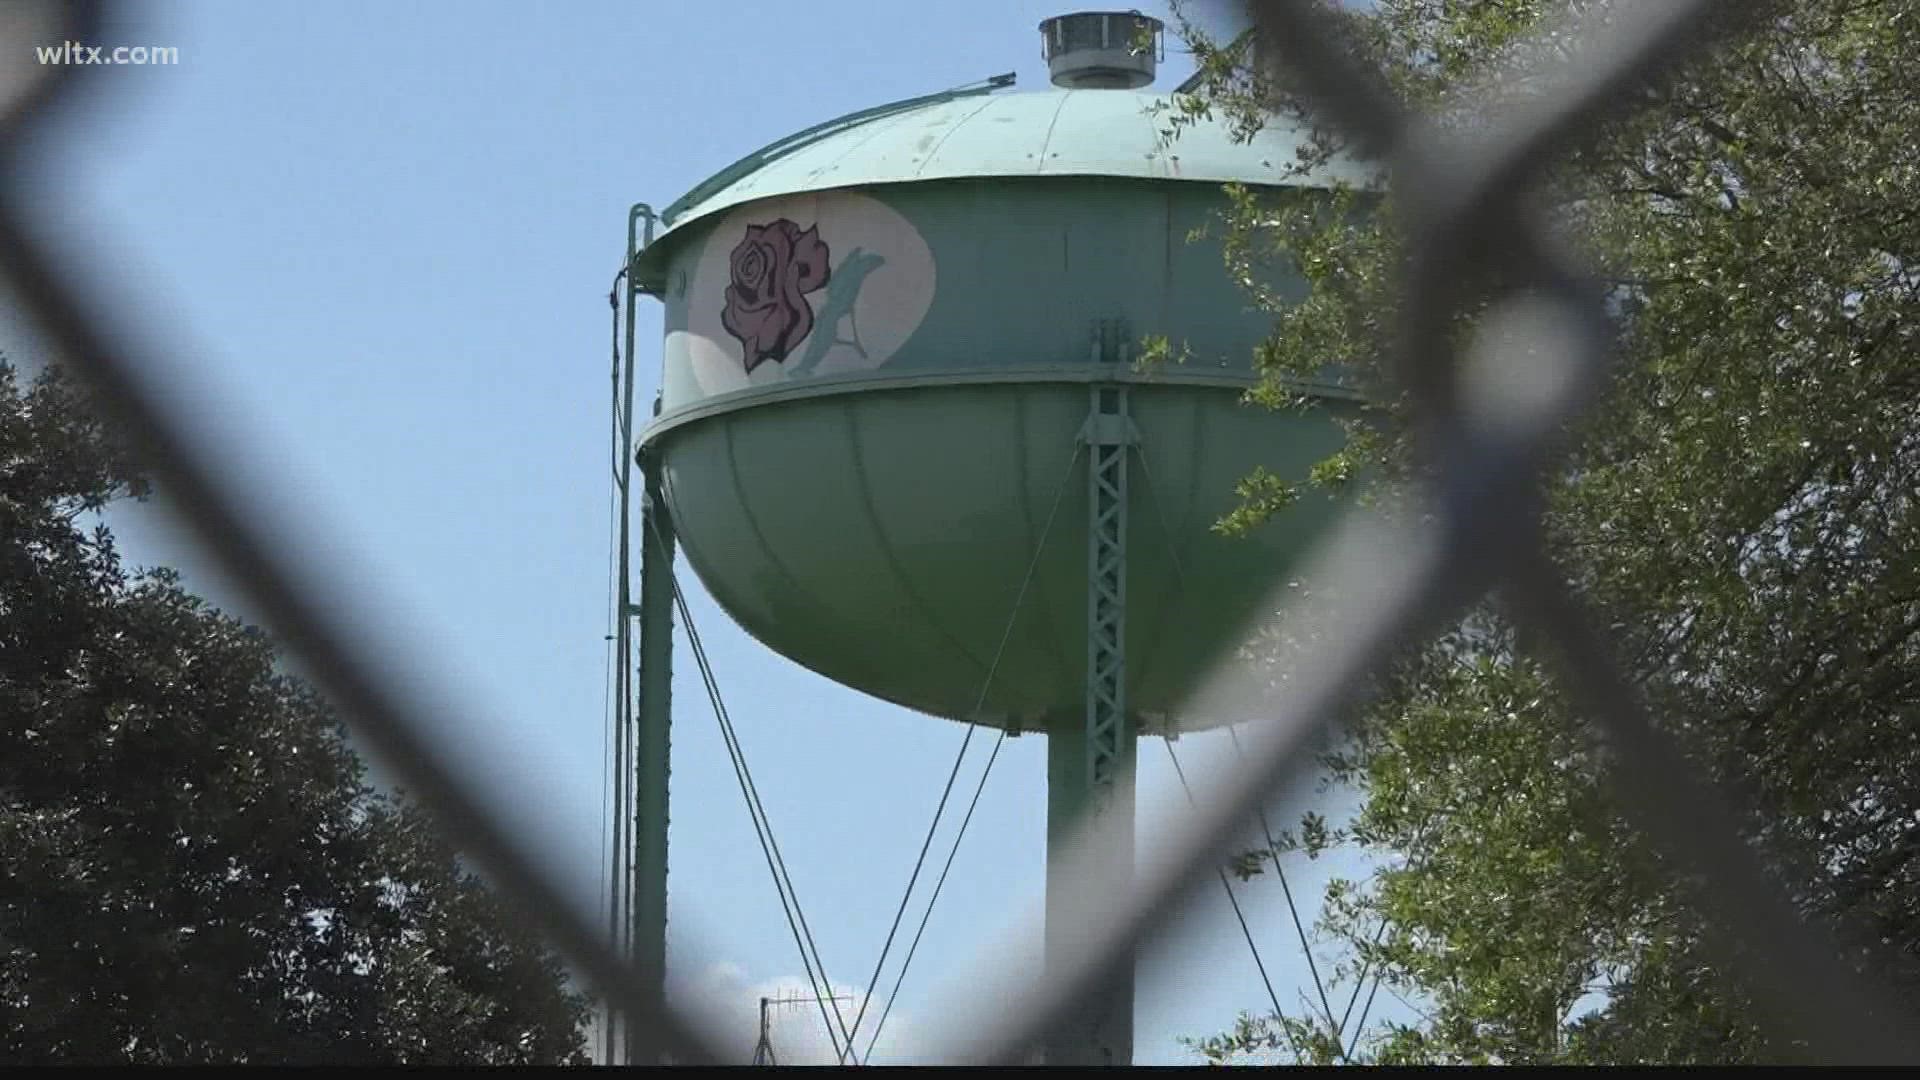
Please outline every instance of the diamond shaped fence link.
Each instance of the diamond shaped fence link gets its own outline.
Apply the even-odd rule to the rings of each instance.
[[[1887,992],[1849,969],[1823,931],[1804,923],[1740,837],[1736,808],[1693,770],[1646,713],[1582,606],[1540,544],[1537,473],[1557,434],[1589,399],[1606,367],[1608,334],[1601,301],[1518,198],[1579,134],[1629,98],[1625,91],[1773,7],[1745,0],[1644,0],[1614,4],[1606,24],[1580,28],[1589,54],[1550,91],[1469,140],[1408,113],[1342,42],[1338,21],[1319,0],[1258,0],[1243,5],[1258,31],[1262,57],[1286,65],[1317,115],[1341,128],[1360,152],[1386,163],[1411,227],[1395,372],[1416,403],[1423,452],[1437,468],[1417,513],[1355,512],[1322,545],[1301,579],[1340,602],[1298,660],[1299,675],[1268,701],[1270,720],[1247,730],[1241,762],[1195,787],[1194,810],[1149,842],[1132,881],[1115,881],[1093,857],[1104,837],[1083,836],[1067,866],[1087,886],[1066,901],[1077,941],[1043,976],[1028,977],[1043,949],[1038,922],[1017,928],[940,1015],[953,1017],[935,1060],[1018,1064],[1086,989],[1162,945],[1172,916],[1212,878],[1239,825],[1309,774],[1311,739],[1363,700],[1371,671],[1393,651],[1415,642],[1494,589],[1547,645],[1559,673],[1619,753],[1611,779],[1637,827],[1704,879],[1718,929],[1787,1043],[1817,1062],[1887,1063],[1920,1057],[1905,1017],[1891,1014]],[[0,197],[0,270],[17,303],[140,449],[195,536],[368,745],[510,901],[634,1027],[640,1044],[684,1062],[745,1060],[717,1049],[703,1022],[657,997],[658,976],[613,953],[596,918],[566,901],[498,808],[425,734],[446,703],[382,677],[381,649],[340,600],[302,574],[297,530],[249,511],[151,382],[161,348],[83,286],[82,267],[61,264],[28,222],[20,147],[29,130],[50,121],[83,76],[69,67],[0,68],[0,125],[6,157]],[[1471,271],[1495,268],[1523,283],[1491,315],[1509,332],[1459,358],[1442,330]],[[93,40],[113,9],[101,2],[14,6],[11,25],[52,29],[45,39]],[[1533,394],[1520,402],[1486,392],[1523,362]],[[24,66],[25,50],[10,42],[9,63]]]

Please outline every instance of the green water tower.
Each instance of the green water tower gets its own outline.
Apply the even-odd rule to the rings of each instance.
[[[1222,184],[1324,186],[1330,174],[1294,175],[1299,132],[1278,127],[1239,143],[1223,123],[1203,122],[1164,142],[1166,96],[1150,94],[1162,24],[1135,12],[1053,17],[1039,27],[1054,90],[1000,94],[1012,78],[856,113],[783,139],[722,170],[657,216],[640,209],[627,263],[631,288],[665,303],[664,361],[655,415],[638,438],[650,536],[672,535],[718,604],[762,644],[831,679],[916,712],[1048,738],[1049,845],[1088,812],[1132,816],[1135,738],[1211,727],[1246,717],[1196,712],[1188,698],[1337,509],[1329,498],[1308,497],[1246,539],[1222,537],[1211,526],[1236,504],[1235,484],[1258,467],[1294,479],[1342,443],[1337,415],[1356,406],[1334,383],[1301,387],[1318,407],[1278,413],[1243,404],[1255,347],[1271,326],[1228,275],[1218,241],[1190,240],[1226,206]],[[670,607],[661,583],[664,546],[646,543],[641,592],[640,906],[664,926],[666,693]],[[1104,993],[1046,1048],[1049,1063],[1131,1063],[1131,980]],[[1151,366],[1136,362],[1149,335],[1181,345],[1185,359]],[[644,949],[659,928],[641,925],[635,940]]]

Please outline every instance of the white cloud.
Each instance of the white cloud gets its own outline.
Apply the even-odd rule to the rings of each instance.
[[[802,1003],[772,1005],[769,1010],[769,1031],[774,1052],[780,1065],[832,1065],[838,1062],[811,985],[803,975],[785,975],[755,981],[738,963],[716,962],[697,973],[670,980],[669,994],[706,1020],[713,1037],[726,1041],[718,1050],[748,1061],[759,1038],[760,999],[801,999]],[[870,1060],[875,1064],[912,1063],[916,1040],[913,1019],[896,1009],[888,1016]],[[855,1036],[855,1048],[863,1055],[887,1002],[882,994],[871,1002]],[[847,1025],[851,1027],[863,1001],[865,990],[846,984],[834,984],[833,993],[845,999],[837,1003]]]

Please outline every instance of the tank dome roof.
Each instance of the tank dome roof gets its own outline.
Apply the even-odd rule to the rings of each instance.
[[[1088,176],[1312,187],[1337,179],[1359,186],[1371,173],[1357,163],[1337,162],[1307,177],[1288,171],[1305,136],[1302,129],[1273,124],[1247,142],[1237,142],[1225,122],[1204,119],[1187,126],[1169,143],[1161,138],[1172,96],[1115,89],[1068,89],[1037,93],[936,95],[924,104],[904,103],[846,117],[782,140],[734,164],[692,190],[662,215],[670,230],[734,205],[760,199],[835,188],[974,177]],[[1004,75],[991,86],[1007,85]]]

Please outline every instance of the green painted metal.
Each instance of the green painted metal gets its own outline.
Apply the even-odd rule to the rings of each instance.
[[[674,616],[673,569],[675,546],[673,522],[661,492],[659,462],[651,453],[642,459],[643,491],[641,538],[639,685],[634,761],[633,960],[640,970],[665,973],[666,960],[672,656]],[[628,1063],[643,1063],[643,1049],[629,1045]]]
[[[658,432],[666,496],[688,558],[721,606],[759,641],[825,676],[912,709],[1034,731],[1047,715],[1084,710],[1088,494],[1084,476],[1060,505],[1057,538],[1047,544],[980,715],[971,714],[990,659],[1087,415],[1088,384],[1011,382],[812,396],[721,413]],[[1276,413],[1240,403],[1238,390],[1206,385],[1134,385],[1129,395],[1141,466],[1128,523],[1127,701],[1158,731],[1181,709],[1186,692],[1256,611],[1261,595],[1331,520],[1337,504],[1315,492],[1246,539],[1225,539],[1209,527],[1236,504],[1235,485],[1256,466],[1296,479],[1344,440],[1333,415],[1356,406],[1332,399],[1304,413]],[[1188,727],[1242,718],[1188,715]]]
[[[1048,897],[1061,898],[1090,884],[1061,879],[1069,843],[1086,819],[1127,825],[1120,840],[1100,860],[1113,877],[1098,887],[1123,889],[1131,879],[1135,733],[1127,708],[1126,648],[1130,494],[1128,466],[1140,437],[1129,410],[1130,387],[1123,382],[1092,385],[1088,393],[1089,409],[1078,439],[1087,446],[1087,525],[1084,706],[1076,732],[1069,718],[1054,724],[1049,732],[1049,818]],[[1051,1032],[1044,1053],[1048,1065],[1132,1065],[1133,978],[1131,970],[1092,991],[1080,1010]],[[1048,959],[1068,947],[1075,928],[1057,910],[1048,917]],[[1111,351],[1101,358],[1110,366],[1119,359]]]
[[[671,574],[671,545],[660,555],[644,540],[648,526],[671,528],[653,508],[658,501],[658,464],[643,463],[642,605],[637,613],[631,595],[632,454],[620,453],[615,482],[618,518],[614,698],[614,827],[609,915],[613,940],[645,969],[664,973],[665,940],[667,719],[670,711],[671,595],[663,619],[659,583],[661,571]],[[643,202],[629,211],[624,281],[624,352],[619,387],[621,444],[632,445],[636,344],[636,302],[642,291],[631,272],[636,257],[654,238],[656,214]],[[642,1052],[623,1016],[609,1012],[603,1031],[603,1063],[631,1062]],[[646,720],[636,730],[632,630],[635,613],[642,617],[641,662],[638,673],[640,710]]]
[[[1150,729],[1168,730],[1196,682],[1254,614],[1257,601],[1334,515],[1334,500],[1315,493],[1247,540],[1221,538],[1210,526],[1237,504],[1236,486],[1256,465],[1297,480],[1344,439],[1335,417],[1359,408],[1331,370],[1307,412],[1273,413],[1239,402],[1254,376],[1249,359],[1272,325],[1226,275],[1218,240],[1188,241],[1225,206],[1217,185],[1100,177],[960,179],[777,199],[678,225],[638,259],[656,259],[666,308],[662,411],[643,439],[660,450],[667,498],[689,559],[722,607],[761,642],[823,675],[910,708],[948,717],[969,717],[1035,539],[1086,416],[1090,382],[1127,384],[1133,420],[1144,436],[1126,538],[1129,546],[1126,700]],[[925,245],[936,269],[933,293],[911,335],[874,367],[823,372],[794,358],[741,374],[738,346],[716,326],[738,224],[829,214],[834,201],[867,200]],[[1050,544],[985,704],[981,722],[1035,731],[1047,716],[1086,707],[1086,562]],[[1186,360],[1144,371],[1102,359],[1157,334],[1186,347]],[[701,383],[698,349],[735,348],[730,385]],[[1085,530],[1086,478],[1062,508],[1062,528]],[[1191,729],[1241,717],[1184,715],[1176,723]],[[1305,298],[1305,282],[1275,277],[1280,296]],[[843,259],[846,247],[830,229],[822,234]],[[1184,568],[1190,588],[1176,587],[1174,565]]]
[[[1070,917],[1068,899],[1090,889],[1119,889],[1133,876],[1136,758],[1138,739],[1122,737],[1114,783],[1097,802],[1090,798],[1095,789],[1089,771],[1089,734],[1084,710],[1072,709],[1050,718],[1046,726],[1048,795],[1044,951],[1049,965],[1053,957],[1078,948],[1077,936],[1085,930]],[[1134,981],[1131,961],[1122,961],[1125,967],[1081,999],[1077,1008],[1050,1031],[1041,1051],[1046,1065],[1131,1065]],[[1101,881],[1090,881],[1068,875],[1065,857],[1075,840],[1084,840],[1082,828],[1094,814],[1104,815],[1112,832],[1103,834],[1112,842],[1096,863],[1108,873]],[[1134,724],[1127,718],[1126,730],[1129,735]]]
[[[683,215],[752,175],[763,171],[776,160],[860,125],[902,112],[985,94],[1013,85],[1017,79],[1014,73],[1005,73],[967,86],[898,101],[855,111],[784,137],[740,159],[691,189],[662,212],[661,219],[668,226],[674,225]]]
[[[1172,96],[1120,90],[1098,89],[981,96],[933,95],[923,105],[909,102],[838,120],[780,142],[729,167],[676,203],[667,215],[672,227],[661,240],[717,212],[746,202],[814,191],[956,179],[1073,176],[1319,187],[1335,179],[1358,186],[1375,183],[1378,172],[1355,163],[1338,163],[1308,176],[1287,175],[1308,135],[1306,128],[1277,122],[1243,143],[1225,123],[1205,122],[1184,129],[1174,142],[1163,139]]]
[[[938,373],[929,375],[856,373],[751,389],[743,392],[713,396],[659,417],[643,434],[646,441],[656,440],[674,428],[731,412],[784,402],[843,395],[932,388],[1027,384],[1077,384],[1117,382],[1138,386],[1185,386],[1213,388],[1241,395],[1250,383],[1244,373],[1221,371],[1212,372],[1162,366],[1111,372],[1081,364],[1067,365],[1036,365],[1014,369]],[[1284,379],[1280,383],[1297,396],[1358,404],[1365,399],[1351,387],[1329,380]]]
[[[1089,500],[1086,647],[1087,664],[1086,703],[1088,782],[1097,801],[1111,789],[1124,743],[1121,732],[1126,714],[1125,633],[1127,580],[1128,462],[1138,435],[1130,420],[1127,385],[1094,385],[1090,392],[1091,408],[1080,438],[1089,448],[1088,486]]]
[[[988,373],[1003,378],[1030,371],[1094,370],[1093,349],[1102,326],[1135,342],[1159,335],[1186,349],[1183,361],[1163,368],[1171,376],[1252,378],[1251,356],[1272,327],[1271,315],[1252,309],[1245,294],[1227,276],[1218,239],[1190,237],[1216,223],[1227,202],[1217,186],[1082,177],[1078,178],[957,180],[770,201],[665,234],[649,252],[657,265],[655,281],[666,302],[663,423],[670,424],[686,409],[711,402],[718,394],[784,393],[808,383],[881,376],[931,379]],[[833,199],[866,199],[903,219],[931,254],[936,270],[930,302],[910,337],[876,368],[831,370],[797,363],[763,364],[737,386],[717,389],[701,384],[690,347],[725,304],[728,266],[722,255],[736,243],[740,224],[802,214]],[[1270,283],[1284,300],[1305,299],[1306,282],[1275,271]],[[1338,385],[1338,373],[1329,369],[1326,382]]]

